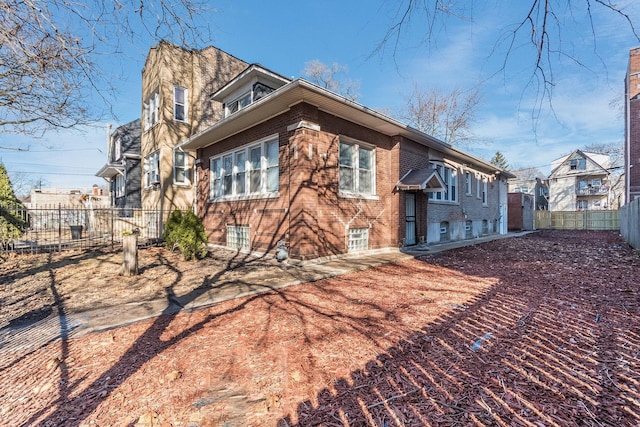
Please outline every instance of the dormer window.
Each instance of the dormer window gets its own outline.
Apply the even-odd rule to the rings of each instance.
[[[216,92],[211,95],[212,100],[223,103],[224,116],[227,117],[242,110],[250,105],[266,96],[275,90],[287,84],[290,80],[254,63]]]
[[[228,104],[226,108],[228,114],[232,114],[242,109],[251,104],[251,92],[247,92],[240,97],[233,101]]]

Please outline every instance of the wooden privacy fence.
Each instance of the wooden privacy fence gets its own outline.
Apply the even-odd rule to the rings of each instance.
[[[615,210],[587,210],[583,211],[535,211],[535,229],[556,229],[579,230],[620,230],[620,218],[619,211]]]

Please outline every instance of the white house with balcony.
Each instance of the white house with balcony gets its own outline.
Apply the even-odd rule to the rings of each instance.
[[[549,177],[549,211],[568,211],[601,210],[609,209],[611,205],[610,162],[610,155],[585,152],[578,149],[569,154],[557,159],[552,162],[553,169]]]

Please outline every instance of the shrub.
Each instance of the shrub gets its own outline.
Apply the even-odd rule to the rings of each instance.
[[[202,257],[206,255],[207,251],[206,244],[208,240],[201,219],[191,211],[184,213],[180,211],[172,211],[165,226],[164,239],[167,247],[172,251],[178,249],[186,261],[191,260],[195,257]]]

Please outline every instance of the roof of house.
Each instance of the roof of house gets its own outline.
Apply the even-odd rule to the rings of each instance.
[[[430,168],[424,168],[422,169],[412,169],[408,172],[397,182],[396,187],[399,190],[409,191],[416,190],[421,190],[426,192],[435,191],[440,191],[446,188],[446,184],[440,176],[436,169]]]
[[[577,149],[566,155],[552,161],[552,166],[553,168],[549,175],[550,178],[557,174],[561,166],[568,160],[579,157],[590,160],[596,167],[596,169],[601,169],[603,173],[609,173],[608,169],[610,165],[610,156],[605,154],[593,153]],[[593,174],[593,169],[589,169],[588,172]]]
[[[506,178],[512,178],[516,176],[511,173],[500,169],[490,163],[473,156],[384,114],[323,88],[303,79],[296,79],[279,88],[238,112],[228,116],[199,133],[192,136],[178,146],[181,148],[190,150],[209,146],[270,119],[290,109],[294,105],[304,102],[311,104],[324,111],[389,136],[401,136],[441,152],[446,155],[467,163],[472,164],[490,173],[500,174]]]

